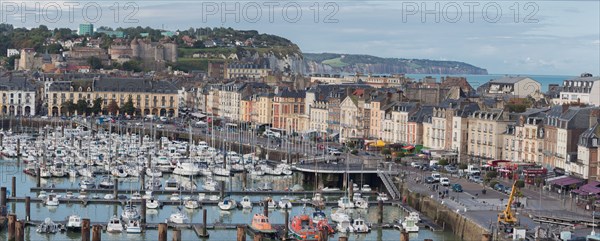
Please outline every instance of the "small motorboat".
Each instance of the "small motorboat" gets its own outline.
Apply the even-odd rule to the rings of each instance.
[[[384,201],[384,202],[389,200],[388,196],[387,194],[382,192],[383,193],[379,193],[377,197],[377,201]]]
[[[198,196],[198,201],[201,202],[206,200],[206,194],[204,193],[199,193]]]
[[[174,193],[170,196],[169,200],[174,201],[180,201],[181,199],[181,198],[178,193]]]
[[[129,205],[126,205],[123,210],[121,214],[121,219],[126,222],[127,222],[130,220],[135,220],[140,218],[141,216],[139,212],[136,207],[131,204],[131,201],[129,201]]]
[[[91,189],[95,188],[95,184],[93,179],[91,178],[84,178],[80,183],[80,188],[83,189]]]
[[[190,198],[185,201],[184,202],[184,207],[188,209],[195,209],[199,208],[199,204],[198,201]]]
[[[218,183],[211,178],[209,178],[203,185],[203,189],[207,191],[216,191]]]
[[[104,177],[100,183],[99,182],[99,187],[101,188],[110,189],[114,188],[114,182],[111,178],[107,177]]]
[[[268,209],[276,209],[278,205],[277,204],[273,199],[269,198],[268,202],[267,203]]]
[[[170,177],[165,183],[164,190],[167,191],[175,191],[179,190],[179,183],[174,177]]]
[[[352,222],[351,224],[350,220],[343,220],[342,222],[338,222],[336,228],[337,231],[341,233],[347,233],[354,232],[354,228],[352,226]]]
[[[361,197],[356,197],[354,201],[355,207],[361,209],[368,209],[368,205],[369,205],[368,201]]]
[[[43,190],[41,190],[38,195],[38,198],[41,199],[46,199],[47,195],[47,192]]]
[[[58,206],[59,204],[59,200],[57,195],[53,193],[49,193],[51,194],[48,194],[45,201],[45,205],[48,206]]]
[[[354,232],[359,233],[367,233],[371,231],[370,227],[366,224],[365,220],[361,218],[357,218],[353,221],[352,225]]]
[[[322,189],[322,191],[327,192],[340,191],[340,189],[338,188],[326,187]]]
[[[367,184],[363,184],[361,190],[363,192],[371,192],[372,190],[372,188]]]
[[[116,197],[112,194],[111,193],[104,195],[103,199],[108,200],[116,199],[114,198]]]
[[[67,220],[66,228],[69,229],[73,230],[77,230],[81,229],[81,225],[82,225],[81,221],[81,217],[79,215],[73,214],[68,217]]]
[[[272,226],[269,220],[269,218],[261,214],[254,214],[252,221],[251,226],[250,226],[254,231],[262,233],[268,233],[272,234],[277,232]]]
[[[355,206],[353,202],[351,202],[349,198],[345,196],[342,196],[338,201],[338,207],[342,209],[353,209]]]
[[[66,200],[67,199],[71,199],[75,197],[74,196],[73,192],[69,191],[67,191],[65,195]]]
[[[224,200],[218,203],[219,208],[222,210],[226,211],[235,209],[237,206],[236,202],[235,201],[231,199],[225,198]]]
[[[125,228],[127,233],[141,233],[142,231],[139,220],[129,220],[127,223]]]
[[[314,222],[319,222],[321,220],[327,219],[326,213],[319,209],[316,209],[312,214],[312,218]]]
[[[107,232],[112,233],[119,233],[123,231],[123,226],[120,219],[115,215],[113,215],[109,220],[108,224],[107,225]]]
[[[316,226],[311,217],[305,214],[301,214],[293,217],[288,227],[293,237],[299,240],[318,240],[318,230]]]
[[[249,196],[244,196],[241,201],[240,204],[241,204],[243,209],[252,209],[253,205],[251,200],[250,200]]]
[[[340,210],[339,210],[336,212],[331,214],[331,220],[337,223],[339,223],[346,220],[350,221],[350,217],[349,215],[345,213]]]
[[[53,234],[64,230],[64,229],[61,224],[54,223],[50,218],[46,218],[42,223],[37,226],[36,231],[36,232],[40,233]]]
[[[132,200],[140,200],[142,199],[142,195],[138,192],[134,192],[131,197]]]
[[[179,209],[179,211],[174,213],[170,215],[168,221],[172,223],[181,224],[188,222],[189,219],[188,219],[187,215],[182,212]]]
[[[394,225],[395,228],[402,229],[406,230],[406,232],[419,232],[419,226],[416,224],[420,222],[420,217],[418,213],[416,212],[411,212],[410,214],[401,221],[399,221],[400,225]]]
[[[285,196],[281,198],[278,204],[279,208],[284,209],[290,209],[292,208],[292,204],[289,197]]]
[[[146,200],[146,207],[149,209],[155,209],[159,208],[160,204],[160,203],[157,199],[153,198],[151,198]]]

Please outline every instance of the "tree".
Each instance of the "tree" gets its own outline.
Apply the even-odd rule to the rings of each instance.
[[[91,68],[96,70],[99,69],[103,68],[102,62],[98,57],[92,56],[93,57],[89,57],[87,61]]]
[[[115,99],[111,100],[105,110],[109,113],[114,115],[115,114],[119,111],[119,107],[115,100],[113,100]]]
[[[516,183],[516,187],[521,188],[523,188],[525,186],[525,182],[522,180],[517,180]]]
[[[486,178],[492,179],[497,177],[498,173],[495,171],[490,171],[486,173]]]
[[[131,60],[133,61],[127,61],[122,64],[122,66],[123,70],[127,71],[140,72],[142,71],[142,69],[139,62],[135,61]]]
[[[448,160],[444,159],[442,159],[438,161],[438,165],[443,166],[445,166],[449,164]]]
[[[458,168],[462,170],[469,168],[468,167],[468,165],[464,163],[460,163],[462,164],[459,164]]]
[[[101,112],[102,102],[103,101],[102,98],[98,97],[93,102],[91,109],[90,108],[91,113],[97,114]]]
[[[383,155],[391,155],[391,150],[387,148],[383,149],[381,151],[382,156]]]
[[[72,100],[70,100],[63,102],[61,105],[62,110],[67,113],[70,114],[76,110],[76,106]]]
[[[123,104],[120,109],[123,113],[130,115],[132,115],[136,110],[136,109],[131,98],[132,97],[129,97],[126,103]]]
[[[88,101],[84,99],[81,99],[77,101],[76,105],[76,109],[78,113],[78,114],[82,115],[83,114],[89,114],[90,112],[89,103]]]

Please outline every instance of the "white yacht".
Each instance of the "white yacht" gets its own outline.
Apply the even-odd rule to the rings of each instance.
[[[177,175],[186,176],[196,176],[200,174],[201,170],[201,169],[194,164],[194,163],[187,161],[183,162],[179,162],[173,171],[173,174]]]
[[[387,194],[382,192],[383,193],[379,193],[377,197],[377,201],[388,201],[389,199]]]
[[[195,209],[199,208],[199,204],[198,201],[195,200],[190,198],[191,199],[189,199],[185,201],[184,202],[184,207],[188,209]]]
[[[116,216],[112,216],[109,221],[107,225],[107,232],[112,233],[119,233],[123,231],[123,226],[120,219]]]
[[[121,219],[126,222],[130,220],[140,219],[140,214],[136,207],[131,204],[131,200],[129,204],[130,205],[126,205],[123,210],[121,214]]]
[[[292,204],[289,197],[285,196],[281,198],[278,204],[279,208],[284,209],[290,209],[292,208]]]
[[[355,197],[354,200],[355,207],[361,209],[368,209],[369,204],[368,201],[361,197]]]
[[[237,206],[236,202],[235,201],[231,199],[225,198],[224,200],[218,203],[219,208],[226,211],[235,209]]]
[[[217,182],[210,178],[203,184],[203,189],[207,191],[216,191],[217,187]]]
[[[351,220],[342,220],[342,221],[337,223],[336,230],[341,233],[347,233],[354,232],[354,230],[350,221]]]
[[[241,201],[242,202],[240,202],[244,210],[245,209],[252,209],[253,205],[251,200],[250,200],[249,196],[244,196]]]
[[[73,214],[68,217],[66,227],[67,229],[71,229],[76,230],[81,228],[81,218],[79,215]]]
[[[59,200],[57,195],[53,193],[49,193],[51,194],[48,194],[45,201],[45,205],[48,206],[58,206],[59,204]]]
[[[177,212],[172,214],[171,214],[168,220],[170,222],[178,224],[182,224],[188,222],[188,218],[187,215],[180,211]]]
[[[164,190],[167,191],[175,191],[179,190],[179,183],[174,177],[170,177],[165,183]]]
[[[142,231],[141,227],[140,222],[139,220],[129,220],[126,225],[126,232],[129,233],[141,233]]]
[[[160,204],[160,202],[156,199],[153,197],[151,198],[146,200],[146,207],[149,209],[155,209],[159,208]]]
[[[367,233],[371,230],[369,226],[368,226],[363,218],[355,218],[352,224],[354,231],[354,232],[361,233]]]
[[[331,220],[337,223],[339,223],[345,220],[350,220],[350,216],[344,212],[343,212],[340,210],[339,210],[336,212],[331,214]]]
[[[416,212],[412,212],[400,222],[400,225],[394,225],[395,228],[401,228],[407,231],[408,232],[419,232],[419,226],[416,224],[420,222],[420,218],[418,213]]]
[[[363,192],[370,192],[372,191],[371,187],[367,184],[363,184],[361,190]]]
[[[348,197],[344,196],[338,200],[338,207],[342,209],[351,209],[355,207],[354,203],[350,201],[350,199]]]

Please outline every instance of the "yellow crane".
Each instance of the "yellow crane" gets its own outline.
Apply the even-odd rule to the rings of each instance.
[[[499,213],[498,216],[498,222],[501,224],[508,225],[512,226],[518,223],[518,219],[513,211],[512,212],[511,206],[517,191],[517,181],[516,179],[514,183],[513,183],[511,191],[508,202],[504,211]]]

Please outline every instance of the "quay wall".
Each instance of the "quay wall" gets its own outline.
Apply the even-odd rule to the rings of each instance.
[[[403,199],[408,205],[434,221],[437,224],[452,231],[457,236],[462,240],[469,241],[474,241],[487,240],[482,237],[490,232],[483,226],[457,212],[426,195],[411,191],[406,186],[402,186],[401,191]]]

